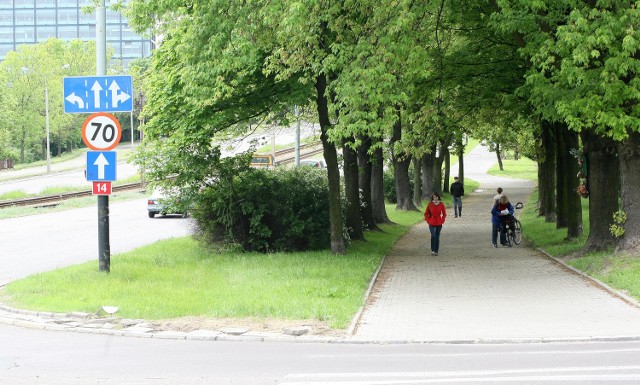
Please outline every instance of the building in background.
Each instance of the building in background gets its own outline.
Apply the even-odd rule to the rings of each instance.
[[[58,38],[64,40],[72,40],[76,39],[88,41],[95,40],[96,19],[95,14],[83,14],[82,7],[91,5],[91,0],[0,0],[0,61],[4,59],[7,53],[24,44],[34,44],[43,42],[50,38]],[[134,33],[130,28],[126,19],[118,12],[114,12],[107,7],[106,16],[106,24],[107,44],[115,50],[113,59],[120,60],[125,69],[131,60],[150,56],[153,43],[152,39],[146,39]]]

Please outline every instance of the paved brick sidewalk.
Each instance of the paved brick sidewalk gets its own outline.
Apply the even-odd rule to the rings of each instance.
[[[428,228],[424,222],[417,226],[397,244],[385,261],[354,335],[355,340],[390,342],[425,341],[459,342],[546,341],[610,339],[640,339],[640,309],[625,302],[586,279],[566,269],[540,252],[521,245],[511,248],[492,248],[490,238],[490,212],[493,195],[498,184],[502,186],[512,202],[524,201],[534,187],[528,182],[486,178],[481,182],[483,189],[464,198],[462,218],[449,216],[442,231],[440,253],[435,257],[430,255]],[[470,179],[482,178],[485,170],[475,167]],[[482,163],[466,161],[466,165]]]

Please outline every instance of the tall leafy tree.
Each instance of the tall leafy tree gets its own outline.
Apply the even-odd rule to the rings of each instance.
[[[640,214],[633,208],[640,197],[638,190],[640,185],[637,170],[640,165],[640,135],[640,117],[638,103],[640,84],[637,79],[640,68],[640,56],[638,44],[640,37],[637,25],[640,20],[640,11],[635,3],[610,1],[581,2],[570,13],[566,25],[558,28],[555,44],[549,46],[549,54],[560,58],[560,67],[554,79],[556,83],[568,90],[556,103],[556,107],[570,126],[576,130],[593,131],[599,136],[611,138],[618,142],[618,153],[622,209],[627,215],[624,236],[618,246],[619,250],[638,252],[640,248]],[[596,199],[611,199],[615,194],[615,184],[603,187],[597,180],[593,180],[589,187]],[[608,222],[612,221],[611,213],[592,213]],[[590,173],[595,178],[601,177],[593,173],[598,167],[592,160]],[[547,64],[551,55],[540,55]],[[592,145],[590,149],[593,153],[599,150]],[[601,191],[595,190],[604,187]]]
[[[636,4],[604,1],[570,1],[564,2],[539,2],[534,5],[520,2],[510,12],[516,11],[530,20],[536,20],[541,32],[534,44],[528,44],[527,50],[535,66],[528,79],[534,105],[552,119],[561,119],[572,129],[581,132],[584,145],[584,163],[588,165],[587,176],[589,189],[591,230],[586,249],[607,247],[615,242],[606,229],[617,206],[615,177],[619,165],[620,171],[622,207],[628,216],[627,229],[620,245],[621,250],[635,251],[638,246],[640,218],[631,210],[638,188],[637,180],[627,167],[634,167],[639,158],[634,150],[629,150],[637,147],[635,136],[637,129],[636,95],[638,88],[635,79],[638,65],[636,24],[638,19],[638,12]],[[618,142],[618,150],[624,151],[625,155],[615,156],[613,141]]]
[[[46,158],[46,134],[45,125],[47,96],[48,96],[51,145],[52,152],[59,154],[63,151],[72,149],[81,142],[80,129],[83,117],[78,115],[64,114],[62,96],[62,80],[63,76],[84,75],[95,73],[95,44],[90,42],[73,41],[67,42],[57,39],[50,39],[45,42],[34,45],[25,45],[9,53],[0,66],[6,82],[11,85],[7,89],[7,104],[13,113],[0,117],[6,127],[9,127],[12,146],[18,150],[20,163]]]
[[[193,2],[187,5],[178,0],[159,3],[149,1],[132,1],[129,10],[132,23],[142,29],[156,28],[164,39],[154,58],[146,112],[149,119],[145,131],[173,162],[160,162],[155,164],[153,177],[160,178],[187,167],[191,172],[181,172],[177,182],[184,184],[188,181],[207,180],[212,158],[219,158],[219,151],[210,144],[217,134],[234,130],[243,131],[253,119],[266,117],[295,104],[304,105],[313,100],[310,91],[314,91],[330,185],[331,242],[333,252],[341,253],[345,251],[343,224],[340,203],[340,184],[335,144],[328,139],[332,123],[329,116],[329,84],[336,70],[334,56],[329,48],[335,39],[329,23],[340,8],[329,4],[282,2],[270,4]],[[156,15],[156,20],[147,20],[149,14]]]

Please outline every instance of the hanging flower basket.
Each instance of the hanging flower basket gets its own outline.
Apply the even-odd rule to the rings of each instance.
[[[589,192],[586,186],[587,185],[582,184],[578,186],[576,190],[579,195],[583,198],[588,198],[589,196]]]

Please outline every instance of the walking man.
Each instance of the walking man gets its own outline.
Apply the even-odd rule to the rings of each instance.
[[[460,182],[458,177],[456,176],[453,182],[450,187],[450,192],[453,198],[453,202],[455,218],[461,217],[462,207],[462,196],[464,196],[464,188],[462,183]]]

